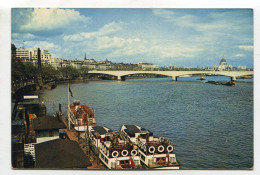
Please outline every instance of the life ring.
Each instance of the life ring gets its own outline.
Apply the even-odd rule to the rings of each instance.
[[[123,157],[124,155],[124,157],[128,155],[128,151],[127,150],[123,150],[121,153]]]
[[[171,145],[170,144],[167,148],[167,151],[170,152],[174,150],[174,147]]]
[[[156,147],[153,146],[149,147],[148,151],[151,153],[154,153],[155,152],[155,148]]]
[[[163,152],[164,151],[164,147],[165,146],[161,145],[159,146],[158,147],[158,152]]]
[[[112,157],[115,157],[113,158],[118,157],[119,154],[118,151],[113,151],[112,153]]]
[[[137,150],[132,150],[131,153],[132,156],[136,156],[137,154]]]

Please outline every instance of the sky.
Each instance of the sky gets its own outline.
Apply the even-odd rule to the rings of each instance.
[[[229,65],[236,66],[245,65],[249,68],[253,68],[253,9],[140,9],[114,9],[102,8],[98,9],[92,8],[69,9],[49,8],[36,8],[32,9],[24,8],[13,8],[11,24],[12,29],[11,40],[18,47],[23,47],[23,39],[24,41],[24,47],[29,48],[38,47],[49,50],[56,57],[66,59],[76,59],[80,60],[84,59],[85,53],[88,59],[103,60],[107,59],[113,62],[122,62],[129,63],[148,62],[160,66],[166,66],[173,65],[189,67],[211,67],[218,63],[224,55]]]

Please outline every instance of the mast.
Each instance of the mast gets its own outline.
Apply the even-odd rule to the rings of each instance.
[[[70,118],[69,111],[70,100],[69,87],[69,80],[68,83],[68,106],[67,115],[68,121],[69,131],[71,128],[70,124],[71,126],[70,122]]]

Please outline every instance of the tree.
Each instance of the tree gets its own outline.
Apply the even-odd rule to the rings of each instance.
[[[72,79],[78,78],[80,76],[80,72],[76,69],[70,66],[66,66],[68,67],[63,67],[58,69],[61,73],[63,77],[67,78]]]
[[[81,77],[86,77],[88,73],[89,69],[86,67],[80,67],[79,72]]]
[[[42,68],[42,77],[45,82],[48,81],[50,81],[58,79],[61,77],[61,72],[55,69],[50,65],[46,64],[48,65],[43,65]]]

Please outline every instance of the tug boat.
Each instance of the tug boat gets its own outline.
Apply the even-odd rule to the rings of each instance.
[[[139,158],[137,147],[125,141],[120,138],[118,133],[106,127],[102,126],[94,126],[89,128],[89,134],[90,144],[92,148],[92,150],[99,158],[105,166],[109,169],[134,169],[139,168],[141,167],[140,160],[140,156]]]
[[[96,120],[94,116],[94,112],[86,105],[84,104],[80,104],[80,101],[78,100],[73,100],[73,103],[69,105],[68,112],[68,121],[70,126],[75,127],[73,128],[77,130],[81,130],[86,127],[84,126],[90,125],[88,126],[96,125]]]
[[[123,125],[120,130],[120,135],[124,140],[129,142],[133,144],[133,145],[137,145],[141,163],[146,167],[150,169],[179,169],[179,166],[180,167],[178,163],[174,152],[175,148],[174,144],[168,139],[165,137],[154,137],[152,132],[141,127],[136,125]]]

